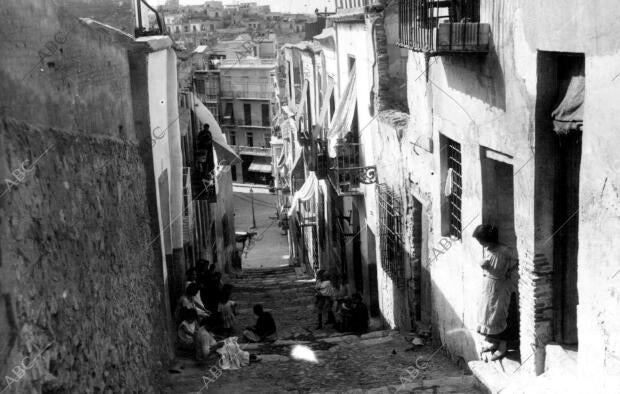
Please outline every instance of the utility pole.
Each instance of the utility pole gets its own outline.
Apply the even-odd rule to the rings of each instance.
[[[254,208],[254,193],[252,188],[250,188],[251,200],[252,218],[252,225],[251,229],[256,229],[255,213]]]

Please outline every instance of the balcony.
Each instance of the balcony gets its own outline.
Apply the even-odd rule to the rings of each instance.
[[[276,93],[275,89],[270,85],[264,85],[264,87],[259,89],[250,89],[238,88],[236,89],[229,86],[223,85],[221,92],[221,99],[233,99],[256,100],[261,100],[270,101],[275,99]]]
[[[336,156],[332,161],[332,165],[329,169],[329,179],[339,196],[344,196],[361,195],[362,193],[360,188],[361,184],[368,184],[375,183],[377,178],[376,170],[376,166],[364,167],[361,166],[360,157],[360,150],[361,144],[344,142],[344,140],[339,140],[335,146]]]
[[[215,182],[215,178],[213,172],[205,172],[198,164],[191,172],[191,180],[192,200],[199,200],[206,201],[210,203],[214,203],[217,202],[217,195]]]
[[[239,146],[235,146],[235,148],[238,154],[243,155],[257,156],[264,157],[271,157],[272,151],[271,153],[271,148],[263,147],[257,147]]]
[[[485,53],[489,51],[490,29],[490,24],[479,22],[479,0],[400,0],[399,5],[399,46],[419,52],[423,52],[433,55],[442,55],[460,53]]]
[[[326,179],[328,174],[329,166],[329,157],[328,155],[327,140],[317,139],[312,146],[313,150],[314,163],[313,164],[313,169],[315,172],[318,179]]]

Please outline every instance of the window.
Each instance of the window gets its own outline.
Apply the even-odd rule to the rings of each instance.
[[[251,110],[251,104],[247,103],[245,103],[243,104],[244,108],[244,117],[245,125],[251,126],[252,125]]]
[[[197,30],[196,26],[194,24],[192,27],[193,32],[196,32]]]
[[[201,31],[205,31],[206,29],[205,30],[205,26],[203,23],[201,26]]]
[[[236,133],[233,131],[229,131],[229,137],[230,145],[237,145],[236,140]]]
[[[329,100],[330,121],[332,120],[335,112],[335,97],[333,91],[332,93]]]
[[[461,239],[462,225],[462,214],[461,210],[462,204],[461,200],[462,194],[462,177],[461,154],[461,148],[460,144],[444,136],[440,136],[440,155],[442,174],[442,193],[445,199],[442,205],[442,235],[446,236],[448,235],[457,239]]]
[[[405,261],[402,234],[402,201],[392,188],[384,184],[379,184],[377,187],[377,197],[379,208],[380,234],[381,258],[381,266],[386,273],[399,288],[405,285],[404,277],[405,269],[404,265]]]
[[[269,104],[263,104],[261,105],[262,119],[262,126],[269,127],[271,123],[270,118]]]
[[[233,103],[229,102],[228,101],[225,105],[225,109],[223,119],[225,124],[234,124],[234,118]]]
[[[185,32],[189,32],[189,26],[185,25],[184,28],[184,30]]]
[[[201,94],[205,94],[205,80],[199,79],[195,79],[196,91],[196,93]]]
[[[254,146],[253,139],[253,133],[251,132],[247,132],[246,137],[247,141],[247,145],[248,147],[252,147]]]
[[[265,148],[269,148],[270,146],[270,142],[271,136],[267,134],[265,134],[264,137],[265,144],[264,145]]]
[[[236,166],[231,166],[231,173],[232,181],[236,181],[237,179]]]

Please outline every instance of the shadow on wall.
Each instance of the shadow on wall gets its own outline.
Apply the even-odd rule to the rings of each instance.
[[[506,107],[506,95],[504,75],[495,47],[492,33],[490,33],[489,42],[489,52],[486,54],[467,54],[449,55],[442,58],[445,71],[447,83],[450,88],[457,90],[467,95],[472,96],[490,105],[505,111]]]

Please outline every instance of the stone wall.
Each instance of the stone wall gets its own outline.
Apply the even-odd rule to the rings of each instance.
[[[0,68],[0,90],[13,93],[1,97],[0,142],[0,292],[4,301],[0,306],[0,374],[5,392],[61,392],[122,391],[153,392],[159,387],[157,374],[171,351],[167,325],[165,287],[151,151],[143,148],[151,146],[149,127],[135,128],[134,108],[127,49],[104,32],[69,16],[50,2],[10,0],[3,11],[15,26],[37,26],[0,42],[0,55],[4,60]],[[137,114],[142,121],[149,114],[142,111]]]
[[[60,392],[131,388],[146,392],[157,386],[155,371],[167,352],[164,321],[162,272],[150,243],[157,234],[150,231],[144,165],[135,145],[109,138],[87,136],[77,132],[39,127],[4,118],[0,126],[1,179],[11,179],[10,171],[20,168],[24,160],[30,159],[24,180],[4,194],[0,201],[2,246],[0,268],[2,280],[1,289],[6,303],[2,309],[2,339],[8,339],[2,355],[2,376],[19,377],[14,371],[25,358],[34,359],[39,350],[51,345],[24,377],[10,387],[15,392],[56,390]],[[3,378],[3,389],[9,382]]]

